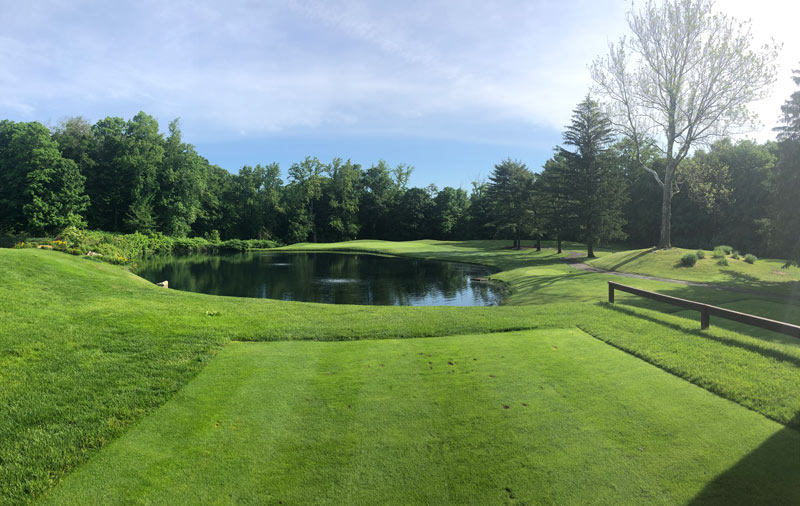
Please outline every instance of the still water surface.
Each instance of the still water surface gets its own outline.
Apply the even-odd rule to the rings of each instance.
[[[491,268],[467,264],[361,254],[321,253],[277,253],[252,252],[235,255],[217,256],[204,255],[156,257],[140,263],[137,274],[153,282],[168,280],[170,288],[208,294],[341,304],[396,305],[433,305],[478,306],[500,304],[504,293],[500,287],[471,281],[472,277],[485,277],[494,272]]]

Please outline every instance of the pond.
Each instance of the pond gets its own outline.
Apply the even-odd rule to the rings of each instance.
[[[476,306],[496,305],[502,301],[504,290],[499,286],[478,281],[472,278],[484,278],[495,272],[491,268],[468,264],[383,256],[368,254],[262,252],[250,252],[241,254],[222,256],[193,255],[185,256],[154,257],[140,263],[137,269],[138,275],[152,282],[168,281],[170,288],[207,294],[340,304],[429,306],[433,305]]]

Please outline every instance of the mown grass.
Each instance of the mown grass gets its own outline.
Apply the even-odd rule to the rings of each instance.
[[[800,293],[800,268],[795,266],[785,267],[785,261],[772,259],[759,259],[753,264],[746,263],[743,258],[737,259],[727,256],[728,266],[718,265],[717,260],[709,252],[692,267],[681,266],[680,259],[683,255],[695,251],[678,248],[667,250],[655,250],[649,249],[624,251],[603,256],[586,263],[601,269],[633,273],[666,278],[748,288],[783,293]]]
[[[113,444],[55,489],[44,504],[108,504],[124,500],[133,504],[221,503],[298,504],[587,504],[681,504],[703,496],[708,504],[800,502],[795,480],[799,470],[800,434],[689,384],[573,329],[407,340],[368,341],[345,343],[237,343],[228,346],[201,374],[168,405]],[[762,443],[773,440],[768,452],[761,449]],[[721,482],[711,478],[728,474]]]
[[[508,250],[503,242],[446,243],[431,241],[392,243],[374,241],[369,244],[347,243],[331,246],[350,250],[368,246],[375,251],[488,264],[503,270],[494,276],[507,283],[511,292],[507,306],[478,308],[339,306],[211,296],[158,288],[119,267],[54,252],[38,250],[0,250],[0,420],[0,503],[17,504],[34,500],[133,424],[174,396],[230,340],[265,341],[290,340],[348,341],[361,339],[425,337],[535,329],[581,328],[594,336],[784,424],[800,428],[800,397],[795,386],[800,383],[798,342],[741,328],[749,335],[720,328],[699,332],[697,321],[664,313],[651,302],[620,295],[617,308],[602,304],[610,276],[576,271],[566,266],[554,251]],[[650,281],[630,279],[632,285],[725,306],[748,305],[752,296]],[[760,296],[752,311],[774,317],[792,310],[780,300]]]

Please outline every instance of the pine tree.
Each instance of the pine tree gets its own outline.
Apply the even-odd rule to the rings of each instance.
[[[623,175],[619,165],[607,149],[613,140],[611,123],[608,117],[600,108],[597,102],[587,96],[573,112],[572,121],[563,134],[564,144],[573,147],[574,152],[559,146],[556,151],[566,160],[565,176],[568,192],[566,196],[569,202],[569,214],[573,216],[581,240],[587,244],[587,257],[594,257],[594,247],[598,242],[624,238],[622,207],[626,199],[626,195]]]
[[[777,128],[779,141],[773,201],[772,205],[774,218],[772,227],[776,245],[780,248],[780,252],[787,258],[787,263],[800,264],[800,213],[798,209],[797,197],[800,193],[800,90],[794,92],[781,108],[783,115],[781,119],[782,126]],[[793,79],[796,84],[800,85],[800,71],[795,69]]]
[[[522,235],[528,232],[532,224],[533,218],[533,191],[534,175],[524,164],[518,161],[508,159],[496,165],[494,171],[489,177],[490,182],[487,189],[487,196],[492,208],[492,221],[499,235],[513,238],[513,247],[520,249]]]

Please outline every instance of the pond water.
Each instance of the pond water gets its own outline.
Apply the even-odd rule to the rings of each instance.
[[[499,304],[503,297],[503,289],[496,285],[472,281],[476,277],[486,277],[494,272],[491,268],[468,264],[382,256],[368,254],[261,252],[250,252],[236,255],[218,256],[196,255],[186,256],[154,257],[140,263],[137,269],[138,275],[152,282],[169,281],[169,288],[209,294],[337,304],[482,306]]]

